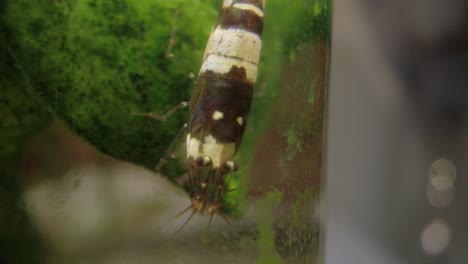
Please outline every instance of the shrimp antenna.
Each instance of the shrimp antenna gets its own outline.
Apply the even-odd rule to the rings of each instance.
[[[222,214],[220,210],[218,213],[227,224],[232,227],[232,224],[231,223],[223,213]]]
[[[169,219],[166,223],[166,224],[176,219],[185,213],[192,208],[192,205],[189,205],[189,206],[180,212],[175,216]]]
[[[174,233],[173,237],[175,237],[185,226],[191,219],[195,213],[196,212],[195,209],[192,213],[187,219],[182,226],[178,228],[178,230]]]
[[[209,229],[212,221],[213,219],[213,218],[215,211],[212,211],[210,215],[210,219],[209,220],[207,229]]]

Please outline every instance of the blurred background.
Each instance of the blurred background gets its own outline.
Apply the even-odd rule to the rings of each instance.
[[[325,263],[468,263],[467,200],[468,116],[468,11],[467,1],[399,1],[338,1],[334,1],[331,73],[328,114],[326,184]]]

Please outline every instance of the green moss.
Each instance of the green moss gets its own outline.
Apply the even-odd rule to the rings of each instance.
[[[222,200],[222,209],[224,213],[228,213],[233,218],[237,219],[241,217],[245,208],[244,203],[243,203],[245,199],[246,189],[242,187],[242,175],[245,174],[241,172],[237,172],[230,175],[231,178],[226,180],[228,187],[229,192],[225,194]]]
[[[260,251],[260,255],[256,263],[282,263],[281,259],[276,250],[274,242],[275,240],[275,233],[273,229],[273,220],[274,218],[273,209],[281,200],[282,196],[282,192],[269,192],[264,198],[256,202],[256,206],[258,214],[258,228],[260,233],[260,237],[258,241]]]
[[[287,161],[293,160],[296,155],[297,154],[302,151],[302,144],[301,136],[297,134],[301,131],[297,131],[293,126],[288,128],[284,135],[286,138],[288,146],[287,147],[285,155]]]
[[[303,207],[312,202],[318,198],[319,192],[318,188],[307,188],[300,194],[299,194],[291,208],[292,212],[292,217],[293,227],[298,227],[303,224],[301,220],[304,218],[302,217],[306,217],[309,212],[303,211]]]
[[[290,216],[284,219],[282,223],[278,224],[282,239],[276,243],[278,250],[286,258],[289,263],[314,263],[318,255],[319,241],[319,228],[317,222],[311,224],[310,217],[319,209],[318,207],[312,208],[311,204],[318,204],[319,195],[320,191],[319,187],[309,187],[299,194],[298,195],[291,207],[291,212]]]
[[[329,40],[330,36],[331,4],[329,0],[306,1],[307,0],[291,1],[285,8],[283,0],[269,0],[266,6],[262,47],[262,52],[259,67],[259,74],[255,90],[255,94],[246,134],[241,149],[241,155],[248,155],[253,152],[254,145],[262,134],[261,132],[266,126],[270,120],[271,108],[278,99],[278,94],[280,89],[283,67],[285,63],[294,61],[304,46],[314,40],[321,39]],[[298,87],[304,86],[296,81],[289,89],[292,93]],[[321,9],[319,13],[315,13],[317,9]]]
[[[5,41],[0,41],[0,90],[0,167],[0,263],[42,263],[41,243],[20,202],[22,189],[20,185],[19,161],[23,150],[28,143],[31,137],[41,130],[49,123],[51,116],[46,107],[31,90],[29,79],[25,77],[21,67],[16,65],[11,53],[11,47]],[[9,38],[9,33],[0,20],[0,40]],[[0,3],[0,12],[3,10]]]
[[[152,168],[186,119],[186,114],[180,113],[165,123],[130,115],[134,112],[164,112],[175,104],[189,99],[192,85],[183,71],[164,57],[175,9],[180,9],[180,15],[177,21],[176,43],[173,53],[193,71],[197,70],[210,29],[209,25],[215,21],[216,10],[201,1],[164,1],[134,0],[92,1],[88,0],[48,1],[42,2],[21,0],[8,2],[6,20],[12,30],[11,42],[18,60],[33,83],[35,90],[45,99],[55,112],[65,120],[71,128],[87,139],[100,150],[115,157],[131,161]]]

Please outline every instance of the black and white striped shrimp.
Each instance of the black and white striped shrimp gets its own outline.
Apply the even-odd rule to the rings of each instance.
[[[246,125],[253,95],[253,90],[256,80],[262,42],[261,37],[263,26],[264,9],[266,0],[224,0],[219,16],[217,24],[211,33],[205,51],[202,64],[195,82],[195,89],[189,103],[183,102],[161,117],[153,113],[136,113],[136,115],[149,116],[160,120],[164,120],[178,109],[189,106],[189,120],[182,132],[178,135],[156,167],[158,171],[166,161],[167,157],[172,156],[172,151],[179,138],[185,134],[186,155],[188,165],[188,189],[191,200],[191,205],[180,214],[192,209],[192,213],[179,230],[190,220],[195,213],[210,215],[210,223],[215,213],[220,214],[227,223],[228,221],[220,211],[223,196],[229,191],[226,181],[226,177],[238,168],[234,158],[240,146]],[[171,38],[168,50],[172,48],[175,41]],[[174,59],[171,53],[166,51],[168,59]]]
[[[230,173],[237,170],[238,166],[233,160],[240,146],[246,125],[253,95],[253,90],[256,80],[262,42],[261,37],[263,23],[265,0],[225,0],[220,13],[217,26],[213,29],[207,44],[202,65],[195,83],[195,91],[189,103],[190,115],[186,140],[187,159],[189,163],[188,179],[192,213],[210,213],[210,222],[215,212],[219,212],[223,195],[228,191],[224,178]]]

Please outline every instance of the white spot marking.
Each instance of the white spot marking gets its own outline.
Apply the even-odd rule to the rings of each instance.
[[[235,147],[234,143],[226,143],[228,144],[218,143],[216,140],[213,136],[210,135],[205,137],[203,147],[203,153],[211,157],[213,162],[213,167],[218,167],[222,166],[223,162],[226,160],[231,159],[234,157],[235,151]]]
[[[199,154],[200,145],[200,141],[195,138],[191,138],[190,134],[188,134],[186,139],[187,149],[187,157],[189,157],[191,156],[195,158],[202,155]]]
[[[213,120],[219,120],[223,118],[224,116],[225,115],[221,112],[216,110],[217,111],[214,111],[212,116]]]
[[[240,115],[239,118],[238,116],[236,120],[239,125],[242,126],[243,122],[243,119]]]
[[[227,160],[229,161],[225,161],[227,162],[225,163],[231,171],[234,170],[235,166],[235,165],[234,161],[230,160]]]
[[[204,165],[207,165],[211,162],[211,158],[207,156],[203,156],[203,159]]]
[[[235,6],[234,7],[238,9],[244,10],[248,10],[252,11],[258,15],[259,17],[263,17],[264,15],[263,11],[257,7],[251,4],[243,3],[237,3],[233,5]]]
[[[225,144],[221,143],[218,143],[214,137],[210,135],[206,136],[203,143],[195,138],[192,138],[189,133],[186,138],[187,150],[187,157],[191,157],[196,158],[202,156],[207,156],[211,158],[212,162],[214,168],[220,167],[227,160],[233,159],[235,152],[235,143],[229,143]],[[200,149],[200,144],[202,146]]]
[[[246,78],[248,82],[255,83],[257,76],[257,65],[237,59],[216,55],[212,54],[204,62],[200,70],[200,74],[207,71],[211,71],[220,74],[225,74],[229,72],[233,66],[237,66],[239,68],[244,68],[246,72]]]
[[[261,48],[262,42],[260,38],[257,34],[246,31],[242,29],[228,28],[230,29],[223,29],[217,26],[210,36],[206,49],[205,48],[204,60],[213,54],[236,58],[254,64],[258,64],[260,57]]]

